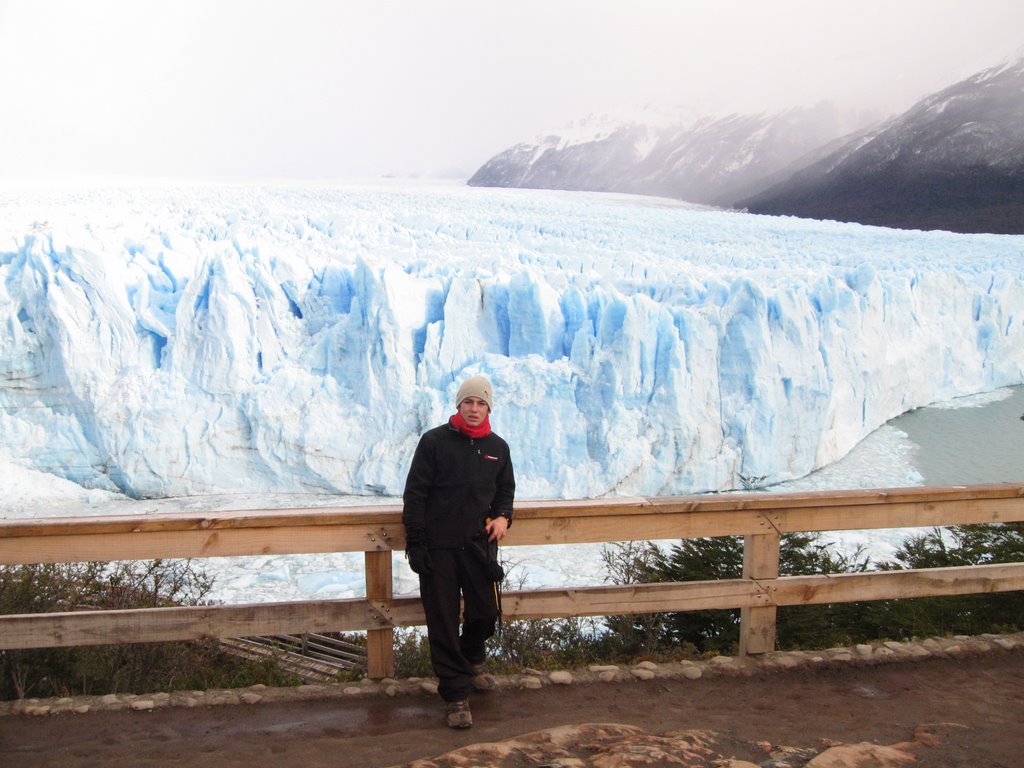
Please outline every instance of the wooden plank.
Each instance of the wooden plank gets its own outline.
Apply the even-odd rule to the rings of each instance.
[[[390,551],[395,542],[404,542],[404,533],[400,523],[369,528],[364,526],[309,526],[303,527],[168,531],[151,531],[131,533],[97,533],[0,538],[0,564],[12,565],[16,564],[156,559],[161,558],[195,558],[317,553],[326,552]]]
[[[848,505],[843,507],[743,510],[678,513],[651,513],[639,509],[615,516],[537,517],[518,519],[503,542],[506,546],[608,542],[636,539],[650,540],[730,535],[754,535],[777,529],[782,532],[915,527],[1024,520],[1024,497],[1009,498],[949,499],[928,502]],[[404,549],[404,530],[398,512],[393,519],[380,518],[373,527],[360,524],[239,528],[122,531],[105,533],[69,521],[59,527],[51,527],[38,536],[23,535],[32,528],[6,526],[4,530],[19,530],[19,536],[0,536],[0,564],[229,556],[276,554],[301,554],[332,551],[376,551]]]
[[[763,591],[747,579],[714,581],[532,590],[502,593],[503,612],[506,619],[527,619],[578,616],[600,616],[727,608],[766,604],[767,599]]]
[[[390,606],[393,594],[392,558],[390,550],[383,552],[367,552],[364,556],[365,564],[367,601],[376,608],[381,623],[386,622],[393,625]],[[367,633],[367,653],[368,675],[371,679],[380,679],[394,676],[393,633],[392,625],[381,629],[370,629]]]
[[[789,577],[783,577],[767,585],[775,605],[794,605],[915,598],[934,596],[976,594],[1022,590],[1024,586],[1024,562],[943,568]]]
[[[0,616],[0,649],[41,648],[255,636],[262,635],[361,631],[374,626],[368,601],[360,599],[123,610]],[[394,611],[404,622],[423,621],[418,599],[407,598]]]
[[[814,576],[784,577],[758,584],[745,579],[715,581],[553,589],[507,592],[503,596],[503,610],[507,620],[612,615],[811,604],[1024,590],[1024,563],[981,566]],[[0,649],[39,648],[282,634],[299,634],[415,626],[422,626],[425,620],[419,597],[401,597],[390,600],[390,623],[385,628],[377,617],[380,612],[364,599],[171,608],[0,616]]]
[[[546,501],[519,501],[515,507],[517,520],[645,515],[673,515],[722,512],[774,512],[812,508],[820,510],[834,508],[840,516],[853,517],[865,507],[893,507],[900,504],[926,505],[975,500],[1005,500],[1015,515],[1024,513],[1016,502],[1024,503],[1024,482],[989,485],[784,493],[756,492],[649,498],[641,497]],[[57,518],[0,519],[0,538],[95,533],[99,534],[221,530],[250,528],[355,527],[391,526],[400,521],[401,506],[395,505],[369,505],[360,507],[336,507],[208,512],[200,515],[188,512]],[[902,522],[891,527],[903,527]]]
[[[639,499],[562,502],[525,502],[517,507],[517,520],[504,542],[507,546],[664,539],[728,535],[754,535],[770,531],[817,531],[898,527],[915,527],[1024,520],[1024,484],[962,488],[839,492],[835,499],[816,494],[732,494],[652,500]],[[405,547],[399,507],[377,507],[314,510],[229,512],[219,516],[123,516],[116,518],[65,518],[58,520],[0,520],[0,564],[179,557],[207,557],[270,554],[299,554],[329,551],[381,551]]]
[[[633,512],[668,514],[731,511],[765,511],[811,507],[820,508],[874,505],[891,505],[901,503],[921,504],[940,503],[965,499],[999,499],[1012,500],[1024,498],[1024,482],[968,486],[922,487],[778,493],[764,492],[706,494],[690,496],[646,498],[610,498],[595,500],[518,502],[515,507],[517,519],[527,519],[533,517],[575,517],[580,515],[629,514]]]
[[[739,652],[741,656],[770,652],[775,649],[777,607],[773,604],[762,607],[741,607]],[[760,582],[777,579],[779,572],[781,535],[776,532],[767,534],[746,536],[744,540],[743,577],[754,581],[760,589],[765,589]]]
[[[85,534],[142,533],[196,530],[200,531],[257,528],[279,528],[316,526],[373,527],[394,522],[401,515],[401,505],[370,505],[357,507],[338,507],[259,510],[234,510],[210,512],[199,515],[188,512],[143,513],[128,515],[80,516],[13,519],[0,519],[0,537],[20,536],[63,535],[75,531]]]

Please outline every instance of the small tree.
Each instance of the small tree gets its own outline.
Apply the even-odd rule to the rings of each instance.
[[[619,654],[626,656],[649,655],[657,652],[662,645],[667,629],[666,623],[671,615],[665,613],[610,616],[605,618],[606,645],[615,647]],[[661,554],[657,546],[649,542],[637,541],[627,541],[604,547],[602,551],[602,559],[606,573],[606,578],[610,583],[622,585],[637,584],[656,581],[656,570]]]

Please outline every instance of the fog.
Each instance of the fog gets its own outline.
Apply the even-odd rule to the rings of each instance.
[[[287,3],[229,1],[0,0],[0,180],[117,177],[160,177],[202,179],[323,179],[419,175],[465,177],[501,149],[589,115],[633,115],[645,108],[695,110],[702,114],[772,110],[827,101],[882,117],[903,111],[920,97],[1024,51],[1024,4],[1017,0],[935,0],[630,2],[603,0],[424,0],[420,2],[293,0]]]

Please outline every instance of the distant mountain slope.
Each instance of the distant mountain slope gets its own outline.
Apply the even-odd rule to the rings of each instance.
[[[1024,60],[991,68],[922,100],[909,111],[878,126],[868,127],[824,104],[812,109],[794,109],[772,115],[736,115],[659,127],[638,122],[554,134],[532,143],[521,143],[489,159],[469,180],[469,185],[622,192],[662,196],[768,214],[851,221],[899,228],[942,229],[964,232],[1024,233]]]
[[[727,206],[740,197],[753,195],[777,180],[777,174],[808,153],[860,126],[825,102],[812,109],[793,109],[771,115],[739,115],[659,126],[635,122],[595,126],[588,132],[586,125],[517,145],[491,158],[467,182],[472,186],[513,187],[622,192],[672,197],[693,202]]]
[[[1024,58],[1014,64],[991,68],[922,100],[906,113],[872,133],[858,138],[802,169],[774,187],[736,202],[753,212],[861,222],[899,228],[948,229],[964,232],[1024,233]]]

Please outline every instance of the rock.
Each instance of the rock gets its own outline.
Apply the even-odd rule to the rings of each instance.
[[[346,695],[358,695],[364,692],[362,688],[352,686],[348,686],[343,689],[343,693]]]
[[[543,687],[543,683],[539,677],[527,676],[520,680],[520,685],[525,689],[539,689]]]
[[[858,644],[854,647],[858,655],[866,658],[871,656],[874,650],[872,645],[868,644]]]
[[[598,679],[603,682],[615,682],[618,678],[618,669],[612,669],[610,670],[605,670],[598,673]]]
[[[654,671],[658,669],[658,665],[653,662],[645,660],[645,661],[640,662],[633,667],[636,669],[643,669],[647,670]]]
[[[573,681],[573,677],[571,673],[567,671],[559,670],[550,673],[548,677],[551,683],[558,685],[570,685]]]
[[[425,680],[419,683],[419,689],[423,692],[429,694],[437,694],[438,688],[437,682]]]
[[[631,674],[636,678],[642,680],[650,680],[655,678],[655,673],[653,670],[645,668],[635,668],[631,670]]]
[[[916,758],[910,753],[893,747],[867,743],[843,745],[830,748],[807,763],[805,768],[868,768],[896,768],[900,766],[911,765],[916,762]]]
[[[240,694],[240,701],[244,704],[250,704],[248,705],[256,704],[262,701],[264,697],[257,693],[250,691]]]
[[[772,759],[769,763],[763,763],[762,768],[769,765],[775,768],[787,768],[790,766],[802,766],[812,759],[818,754],[817,750],[808,748],[800,748],[785,746],[778,746],[771,749],[769,754]]]
[[[692,680],[700,679],[703,675],[702,668],[695,666],[683,668],[682,675],[687,679]]]
[[[596,674],[599,674],[603,672],[614,671],[618,671],[618,666],[614,665],[589,665],[588,670]]]
[[[139,699],[132,701],[129,705],[130,709],[134,711],[152,711],[155,707],[155,702],[151,699]]]

